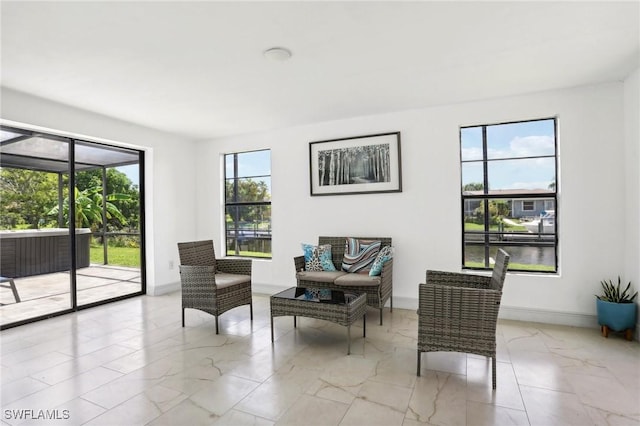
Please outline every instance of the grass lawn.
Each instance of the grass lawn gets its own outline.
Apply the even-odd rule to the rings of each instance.
[[[247,251],[239,251],[239,256],[258,258],[270,258],[272,257],[270,253],[257,252]],[[232,250],[227,252],[227,256],[231,256],[234,257],[236,256],[235,251]]]
[[[535,271],[539,272],[542,271],[551,272],[554,270],[553,266],[547,265],[542,265],[522,264],[510,262],[507,270],[531,271]],[[465,265],[467,267],[473,267],[480,268],[484,267],[484,263],[476,262],[466,262]]]
[[[140,267],[140,248],[118,247],[107,246],[108,260],[108,264],[113,265],[131,267]],[[91,245],[90,250],[90,262],[97,264],[104,264],[103,250],[103,246],[99,245]]]
[[[527,232],[527,229],[523,226],[515,226],[505,223],[503,231],[506,232]],[[466,222],[464,231],[484,231],[484,225],[480,224],[470,223]],[[490,225],[490,231],[498,231],[498,225]]]

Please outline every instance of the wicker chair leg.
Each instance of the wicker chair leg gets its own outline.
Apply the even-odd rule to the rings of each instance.
[[[253,320],[253,310],[252,301],[250,304],[250,318],[252,322]]]
[[[417,350],[417,376],[420,376],[421,370],[421,354],[420,350]]]
[[[390,312],[394,311],[393,310],[393,299],[392,292],[389,298],[390,304]]]
[[[493,389],[496,389],[496,358],[494,357],[492,357],[492,385]]]
[[[183,306],[182,311],[182,327],[185,327],[185,309]]]
[[[216,334],[219,334],[219,326],[218,321],[218,317],[216,314],[215,318],[215,322]]]
[[[380,326],[384,325],[383,324],[383,308],[381,308],[379,309],[380,313]]]

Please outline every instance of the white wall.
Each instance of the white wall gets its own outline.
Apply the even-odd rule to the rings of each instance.
[[[637,70],[626,79],[624,87],[625,131],[625,165],[626,175],[625,179],[626,185],[626,210],[627,216],[625,224],[626,231],[625,257],[626,269],[625,273],[626,281],[631,281],[636,291],[640,289],[640,174],[639,170],[640,160],[640,70]],[[636,340],[640,340],[640,314],[636,328]],[[640,297],[636,301],[640,312]]]
[[[558,116],[560,159],[559,201],[560,275],[510,274],[506,282],[501,316],[580,325],[593,325],[595,310],[594,293],[599,292],[599,280],[621,274],[638,283],[638,187],[638,71],[624,83],[615,83],[472,103],[417,110],[322,123],[197,143],[2,88],[2,119],[129,145],[147,150],[148,290],[151,295],[179,287],[177,269],[169,270],[169,261],[177,262],[176,242],[197,238],[214,238],[218,252],[222,248],[221,169],[220,156],[227,152],[272,148],[272,162],[274,255],[272,261],[254,261],[255,289],[266,292],[295,284],[292,258],[300,253],[300,242],[314,242],[320,234],[392,236],[396,250],[394,265],[394,306],[412,308],[417,305],[417,284],[424,280],[425,269],[459,270],[461,256],[459,151],[458,126]],[[401,130],[402,136],[403,193],[315,197],[309,196],[308,143],[312,141]]]
[[[315,242],[319,235],[391,236],[395,247],[394,270],[394,306],[411,308],[417,307],[417,284],[423,281],[426,269],[460,270],[461,257],[459,144],[458,130],[461,125],[495,123],[557,116],[560,154],[559,191],[560,273],[556,275],[510,274],[506,281],[501,316],[582,325],[593,325],[595,310],[594,294],[599,291],[599,280],[624,273],[626,203],[624,160],[623,83],[601,85],[541,93],[523,96],[364,117],[213,140],[197,145],[198,193],[212,195],[199,197],[196,208],[198,236],[214,238],[218,247],[222,245],[222,211],[220,207],[220,156],[225,153],[266,148],[272,149],[272,180],[273,260],[254,262],[255,287],[267,292],[277,287],[295,286],[293,257],[301,253],[300,242]],[[314,197],[309,196],[309,142],[401,130],[403,193]]]
[[[193,162],[194,151],[191,143],[177,137],[59,104],[2,87],[1,98],[1,116],[4,124],[20,124],[62,134],[70,134],[90,140],[109,142],[115,145],[132,146],[145,151],[146,176],[147,262],[147,294],[158,294],[170,288],[177,289],[179,278],[177,266],[169,270],[169,260],[178,265],[176,241],[195,238],[195,225],[192,220],[195,195]]]

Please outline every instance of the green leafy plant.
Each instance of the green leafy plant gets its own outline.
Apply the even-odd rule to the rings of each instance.
[[[624,291],[621,291],[621,279],[618,275],[618,282],[616,286],[611,280],[602,280],[601,283],[603,290],[603,295],[595,295],[599,300],[616,303],[632,303],[638,293],[637,291],[630,297],[629,292],[631,286],[631,282],[628,283]]]
[[[102,223],[102,214],[103,196],[101,187],[86,188],[80,192],[77,187],[74,189],[75,201],[75,216],[74,221],[77,228],[85,226],[92,227]],[[126,225],[126,219],[112,201],[129,201],[131,198],[129,194],[120,194],[116,193],[107,195],[106,200],[106,215],[107,219],[116,218],[121,223]],[[63,203],[63,213],[68,226],[69,201],[67,196]],[[60,207],[56,205],[48,211],[47,215],[56,216]]]

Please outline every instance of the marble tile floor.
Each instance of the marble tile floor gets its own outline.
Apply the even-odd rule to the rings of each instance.
[[[162,296],[143,296],[11,329],[0,332],[2,425],[407,425],[640,425],[640,344],[613,333],[607,340],[600,335],[599,330],[501,320],[498,329],[498,390],[491,390],[490,361],[483,357],[456,353],[423,353],[421,378],[416,376],[417,314],[412,310],[384,311],[384,326],[379,326],[378,310],[367,310],[367,338],[362,338],[361,321],[352,326],[352,355],[346,356],[346,328],[327,322],[300,317],[296,330],[291,317],[275,317],[275,345],[270,342],[269,297],[254,294],[254,322],[249,321],[248,307],[239,307],[220,316],[221,334],[215,336],[213,316],[187,309],[185,329],[180,325],[180,292]]]

